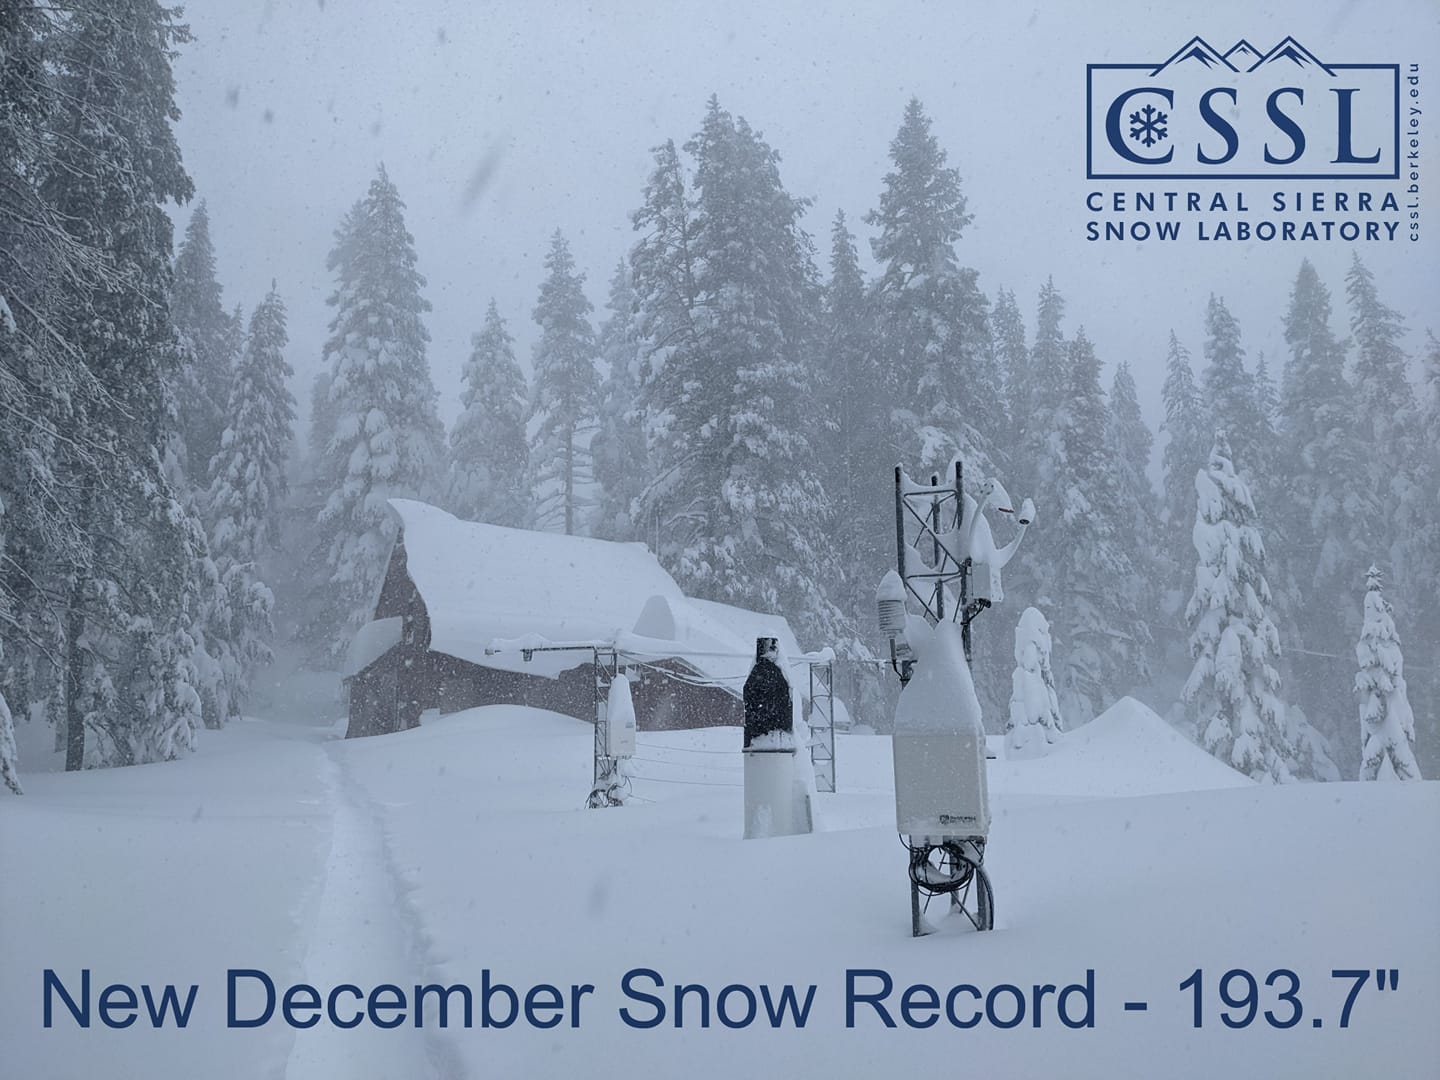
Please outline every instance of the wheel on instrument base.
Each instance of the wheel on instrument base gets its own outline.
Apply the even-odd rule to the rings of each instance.
[[[975,894],[975,915],[973,921],[978,932],[994,929],[994,906],[993,891],[989,879],[982,866],[977,866],[972,881],[972,887]]]
[[[958,910],[977,931],[991,930],[994,924],[994,905],[993,888],[983,867],[984,841],[948,840],[942,843],[911,847],[910,875],[913,889],[912,904],[918,905],[920,895],[925,897],[924,906],[928,907],[930,900],[938,896],[948,896],[951,914]],[[914,918],[919,927],[919,910],[917,905]]]

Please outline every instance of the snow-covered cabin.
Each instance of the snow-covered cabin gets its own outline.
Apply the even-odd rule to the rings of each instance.
[[[798,644],[785,618],[687,597],[645,546],[461,521],[438,507],[397,498],[388,503],[400,526],[371,620],[352,641],[347,668],[350,736],[378,734],[416,726],[424,710],[454,711],[485,704],[514,703],[540,707],[588,720],[594,718],[594,654],[582,647],[571,651],[535,651],[544,646],[594,643],[619,647],[631,673],[638,727],[649,730],[742,724],[740,695],[759,636],[777,636],[787,656],[800,657]]]

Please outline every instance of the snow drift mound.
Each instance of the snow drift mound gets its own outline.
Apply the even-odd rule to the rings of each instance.
[[[1102,797],[1143,795],[1249,786],[1252,781],[1199,748],[1146,705],[1126,696],[1086,725],[1064,734],[1045,757],[1028,761],[995,762],[1006,774],[1005,790],[1041,794]]]

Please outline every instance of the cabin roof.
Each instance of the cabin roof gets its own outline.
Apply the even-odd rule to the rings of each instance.
[[[749,670],[757,636],[777,636],[787,656],[799,658],[800,649],[784,617],[687,597],[645,546],[462,521],[442,509],[413,500],[393,499],[388,502],[400,525],[408,574],[429,614],[431,650],[482,666],[550,677],[591,660],[584,651],[535,653],[526,662],[521,649],[559,643],[615,643],[630,660],[680,660],[702,677],[738,692]],[[372,642],[375,635],[363,632],[357,639]]]

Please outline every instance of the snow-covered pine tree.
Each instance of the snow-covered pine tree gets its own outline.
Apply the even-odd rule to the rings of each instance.
[[[1258,426],[1258,442],[1259,464],[1249,467],[1252,475],[1252,494],[1262,505],[1275,506],[1282,501],[1281,493],[1275,488],[1276,478],[1280,471],[1277,462],[1277,444],[1278,390],[1269,369],[1268,362],[1263,352],[1258,357],[1252,380],[1256,422]]]
[[[901,457],[923,471],[946,471],[957,455],[965,461],[967,480],[977,485],[1001,464],[999,441],[1009,427],[1004,408],[1004,383],[990,335],[988,302],[977,286],[977,271],[959,266],[955,246],[970,219],[958,170],[949,166],[920,101],[912,97],[889,151],[893,168],[886,174],[878,208],[865,217],[880,233],[870,243],[881,272],[870,289],[876,324],[875,346],[894,411],[892,422]]]
[[[1262,351],[1258,356],[1254,380],[1255,400],[1257,412],[1268,436],[1273,437],[1275,420],[1278,409],[1278,392],[1273,378],[1270,373],[1268,362]]]
[[[536,528],[573,534],[590,534],[595,501],[593,462],[590,445],[597,427],[600,389],[595,336],[588,317],[593,308],[583,291],[585,275],[577,273],[567,241],[557,228],[545,260],[546,276],[532,317],[541,331],[533,352],[534,379],[529,420],[531,487],[534,499],[533,518]]]
[[[1356,571],[1371,562],[1366,540],[1371,501],[1365,487],[1364,450],[1357,438],[1353,389],[1346,380],[1344,346],[1330,330],[1330,294],[1307,259],[1297,275],[1285,319],[1285,335],[1290,351],[1281,382],[1275,490],[1281,501],[1274,518],[1285,585],[1282,606],[1299,648],[1288,657],[1297,699],[1314,724],[1338,750],[1354,745],[1338,703],[1344,700],[1349,686],[1339,665],[1306,653],[1344,655],[1360,631],[1355,605],[1342,602]],[[1346,753],[1341,772],[1353,775],[1358,763],[1352,753]]]
[[[1284,703],[1280,700],[1279,637],[1265,610],[1271,596],[1265,576],[1265,549],[1247,483],[1235,472],[1224,432],[1217,432],[1207,467],[1195,474],[1197,508],[1192,540],[1198,556],[1192,596],[1186,610],[1194,667],[1181,692],[1201,745],[1213,755],[1255,779],[1275,783],[1291,780],[1288,761],[1293,751],[1286,736]]]
[[[661,522],[704,521],[706,508],[720,482],[719,462],[705,459],[690,436],[693,432],[714,430],[720,420],[694,316],[698,296],[694,270],[698,262],[695,215],[689,185],[674,142],[669,140],[654,149],[655,163],[644,190],[642,206],[632,215],[632,226],[640,235],[630,254],[640,348],[640,397],[651,474],[639,497],[642,535],[668,563],[683,547],[666,552],[660,538]]]
[[[1147,621],[1136,606],[1133,590],[1134,570],[1118,537],[1128,508],[1121,508],[1119,478],[1109,441],[1106,400],[1100,384],[1100,364],[1083,332],[1067,343],[1061,329],[1065,303],[1051,278],[1040,290],[1035,336],[1029,358],[1027,436],[1018,473],[1053,527],[1039,531],[1021,550],[1020,570],[1007,592],[1036,598],[1052,610],[1057,683],[1063,712],[1072,725],[1086,723],[1110,700],[1131,690],[1147,671],[1150,640]]]
[[[1165,564],[1160,551],[1159,502],[1147,472],[1155,438],[1142,417],[1137,390],[1128,362],[1122,361],[1116,366],[1107,403],[1107,441],[1118,490],[1113,515],[1116,525],[1116,540],[1131,568],[1131,576],[1117,585],[1130,593],[1130,603],[1149,627],[1159,615],[1160,597],[1166,579]],[[1153,644],[1147,629],[1140,654],[1147,657]]]
[[[170,300],[171,316],[188,355],[177,405],[184,469],[192,485],[202,490],[208,482],[210,459],[218,452],[222,434],[230,423],[227,413],[233,368],[239,356],[237,347],[240,328],[223,307],[207,206],[202,199],[192,213],[176,256]]]
[[[390,497],[425,498],[433,492],[443,451],[443,437],[426,351],[429,336],[422,318],[431,305],[420,294],[425,282],[417,269],[413,239],[404,223],[404,203],[382,165],[364,197],[348,212],[340,226],[327,264],[337,277],[337,289],[328,302],[336,309],[323,354],[330,373],[329,405],[335,426],[316,474],[328,495],[318,517],[318,550],[322,555],[323,575],[313,585],[310,623],[303,631],[317,657],[337,662],[343,656],[354,633],[373,614],[366,610],[383,575],[395,528],[386,506]]]
[[[471,353],[463,372],[462,411],[451,432],[451,468],[449,480],[449,507],[461,520],[480,521],[511,527],[525,527],[530,517],[529,455],[524,422],[529,398],[525,379],[514,357],[511,337],[493,299],[487,307],[482,330],[473,336]]]
[[[1030,353],[1029,368],[1031,380],[1031,414],[1034,436],[1030,441],[1030,451],[1034,465],[1038,468],[1046,451],[1053,448],[1054,425],[1056,416],[1065,405],[1070,379],[1068,346],[1061,329],[1065,311],[1065,300],[1050,277],[1038,292],[1036,329]],[[1037,471],[1036,484],[1042,480]]]
[[[695,247],[695,222],[688,181],[673,140],[669,140],[653,149],[655,163],[645,186],[642,206],[632,214],[632,227],[641,234],[629,255],[635,296],[637,327],[641,343],[641,397],[687,406],[686,377],[697,349],[692,313],[697,293],[693,273],[698,256]],[[670,432],[670,417],[646,413],[647,440],[665,440]]]
[[[1006,736],[1007,757],[1018,759],[1043,755],[1064,729],[1051,664],[1052,641],[1048,622],[1037,608],[1028,607],[1022,614],[1014,633],[1014,667]]]
[[[62,576],[71,568],[90,565],[91,539],[83,534],[66,461],[86,460],[99,473],[105,452],[77,422],[105,393],[80,352],[63,332],[88,293],[116,277],[113,264],[88,236],[76,235],[54,199],[61,193],[45,179],[52,173],[62,89],[54,63],[57,40],[52,9],[28,4],[0,6],[0,253],[0,479],[0,649],[0,689],[13,716],[23,719],[44,714],[63,720],[62,679],[53,659],[64,652]]]
[[[1362,631],[1355,652],[1360,669],[1355,679],[1355,691],[1360,695],[1361,751],[1360,780],[1392,779],[1405,780],[1422,779],[1414,753],[1415,729],[1403,671],[1404,661],[1389,602],[1383,597],[1382,574],[1373,564],[1368,571]]]
[[[1403,535],[1412,524],[1404,510],[1413,501],[1412,487],[1420,481],[1417,472],[1427,450],[1416,441],[1419,431],[1417,398],[1406,374],[1406,355],[1402,344],[1406,330],[1401,315],[1381,302],[1373,275],[1355,254],[1345,280],[1354,353],[1353,370],[1355,436],[1363,450],[1364,488],[1355,495],[1368,501],[1368,511],[1359,519],[1368,529],[1363,539],[1371,551],[1385,551],[1387,565],[1405,570]],[[1398,583],[1406,586],[1410,575],[1402,573]],[[1433,444],[1428,453],[1437,453]]]
[[[1201,375],[1201,385],[1213,427],[1225,431],[1234,455],[1233,461],[1240,462],[1253,488],[1253,477],[1268,474],[1266,466],[1272,447],[1265,443],[1253,376],[1245,366],[1239,325],[1221,298],[1211,294],[1206,307],[1204,353],[1207,364]]]
[[[211,522],[210,547],[224,594],[228,625],[222,629],[231,649],[232,664],[226,673],[228,714],[237,715],[256,671],[271,660],[273,594],[261,576],[260,560],[276,544],[280,507],[288,492],[285,466],[295,415],[295,404],[287,383],[293,373],[283,354],[288,341],[285,306],[273,285],[252,316],[243,352],[234,373],[227,411],[228,425],[211,465],[207,507]]]
[[[308,452],[313,464],[317,464],[327,454],[335,433],[337,419],[335,402],[331,396],[332,377],[327,365],[322,367],[317,372],[311,384],[308,435]]]
[[[284,548],[299,555],[281,563],[284,574],[275,581],[277,599],[276,624],[304,654],[315,658],[321,652],[314,633],[335,615],[326,611],[330,597],[327,590],[316,589],[313,583],[329,579],[328,551],[318,543],[316,529],[319,516],[329,498],[331,481],[326,474],[326,458],[336,427],[336,404],[330,396],[331,380],[329,365],[321,362],[310,383],[304,452],[292,464],[293,471],[290,494],[283,511]]]
[[[172,233],[164,202],[188,200],[192,192],[170,127],[177,115],[170,61],[174,44],[188,37],[171,11],[150,0],[85,1],[71,6],[68,17],[57,25],[54,62],[58,85],[54,153],[41,172],[41,190],[74,242],[109,259],[108,272],[71,296],[51,328],[68,340],[104,392],[69,415],[66,427],[85,436],[57,448],[56,471],[66,486],[78,536],[89,541],[68,553],[63,601],[67,768],[79,768],[87,761],[86,728],[98,736],[91,759],[111,765],[172,758],[191,745],[199,714],[197,643],[192,634],[205,546],[204,532],[182,495],[173,489],[162,460],[174,435],[174,393],[181,377],[183,352],[168,314]]]
[[[779,177],[778,156],[743,119],[733,119],[712,97],[700,132],[685,146],[695,160],[694,193],[688,200],[672,147],[662,147],[635,226],[643,235],[632,256],[647,354],[644,396],[655,477],[641,496],[642,512],[660,538],[659,556],[688,590],[699,596],[787,615],[803,638],[819,643],[847,638],[842,615],[826,595],[838,578],[824,494],[816,474],[813,449],[814,407],[802,364],[815,321],[815,276],[809,239],[798,226],[804,202],[787,194]]]
[[[871,349],[881,378],[868,397],[881,422],[889,425],[876,449],[876,463],[900,460],[914,475],[951,474],[953,460],[963,459],[966,484],[974,491],[986,478],[998,476],[1013,485],[1004,440],[1011,426],[1005,406],[1005,378],[993,340],[988,300],[979,288],[977,271],[961,265],[956,248],[971,218],[958,169],[951,167],[919,99],[911,98],[889,150],[891,164],[876,206],[864,219],[879,230],[870,247],[879,268],[868,292]],[[977,688],[983,707],[993,715],[1003,714],[1008,694],[1005,635],[980,635],[975,641]],[[890,503],[881,495],[877,511]]]
[[[1011,447],[1012,477],[1004,478],[1011,489],[1030,495],[1046,515],[1059,512],[1061,491],[1057,478],[1063,446],[1059,436],[1060,414],[1069,394],[1069,350],[1061,329],[1066,302],[1049,277],[1038,294],[1035,336],[1028,357],[1026,407],[1023,419],[1016,413],[1017,422],[1025,424],[1025,440]],[[1058,562],[1065,549],[1060,529],[1042,529],[1031,535],[1012,564],[1006,592],[1034,599],[1041,604],[1051,604],[1057,598],[1052,591],[1056,583]]]
[[[58,413],[38,376],[53,364],[59,374],[67,367],[84,370],[79,364],[66,365],[62,352],[52,360],[41,355],[36,327],[45,238],[64,231],[42,229],[44,206],[31,180],[45,150],[38,134],[50,109],[50,82],[44,78],[43,15],[20,5],[0,10],[0,166],[0,289],[0,398],[6,405],[0,413],[0,499],[0,782],[16,795],[21,792],[8,691],[20,712],[31,691],[33,655],[38,652],[30,636],[27,596],[37,565],[27,553],[23,532],[38,534],[43,523],[64,523],[54,501],[34,496],[52,494],[54,479],[48,464],[53,435],[45,431]]]
[[[1006,440],[1012,464],[1012,471],[1022,467],[1022,459],[1030,456],[1022,452],[1031,438],[1032,389],[1030,375],[1030,357],[1024,321],[1014,294],[1010,289],[1000,288],[991,316],[996,355],[1004,381],[1004,397],[1010,425]]]
[[[600,396],[598,430],[590,444],[600,496],[594,534],[607,540],[626,541],[641,539],[641,530],[634,516],[634,505],[649,477],[644,420],[639,400],[642,347],[638,323],[637,300],[628,263],[622,259],[612,277],[607,307],[610,313],[600,329],[599,349],[604,375]]]
[[[1106,402],[1100,383],[1100,363],[1082,328],[1068,346],[1070,379],[1067,404],[1055,415],[1054,450],[1047,464],[1052,487],[1042,490],[1043,504],[1057,507],[1055,531],[1061,538],[1051,543],[1054,575],[1049,590],[1060,648],[1057,663],[1057,684],[1063,712],[1073,726],[1088,722],[1110,702],[1148,680],[1150,632],[1131,588],[1137,570],[1130,562],[1119,535],[1129,524],[1130,507],[1122,506],[1119,477],[1108,445]]]
[[[1047,278],[1038,295],[1035,333],[1028,361],[1028,398],[1024,422],[1027,435],[1024,442],[1013,448],[1014,474],[1020,490],[1032,492],[1037,505],[1056,506],[1055,474],[1060,444],[1057,438],[1059,414],[1065,406],[1069,389],[1069,350],[1061,329],[1066,303],[1051,278]],[[1032,547],[1030,541],[1021,551],[1021,562],[1026,579],[1033,583],[1031,594],[1038,597],[1045,595],[1053,576],[1051,572],[1053,552],[1041,550],[1059,545],[1060,537],[1044,532],[1039,547]],[[1041,501],[1052,496],[1051,502]]]
[[[884,385],[871,336],[865,284],[854,240],[842,211],[838,211],[831,230],[830,280],[824,291],[821,336],[816,362],[815,395],[820,403],[824,427],[816,434],[822,465],[821,476],[830,504],[841,577],[832,594],[852,627],[872,626],[875,582],[893,565],[893,480],[890,467],[896,455],[895,438],[876,399]],[[862,632],[850,641],[833,643],[845,656],[870,657]]]
[[[1163,553],[1173,568],[1172,580],[1188,582],[1191,576],[1190,561],[1192,556],[1191,537],[1194,520],[1194,479],[1196,472],[1206,466],[1214,429],[1195,381],[1188,352],[1172,330],[1169,339],[1162,395],[1165,417],[1162,429],[1168,437],[1162,457],[1163,469],[1162,523],[1164,530]]]

